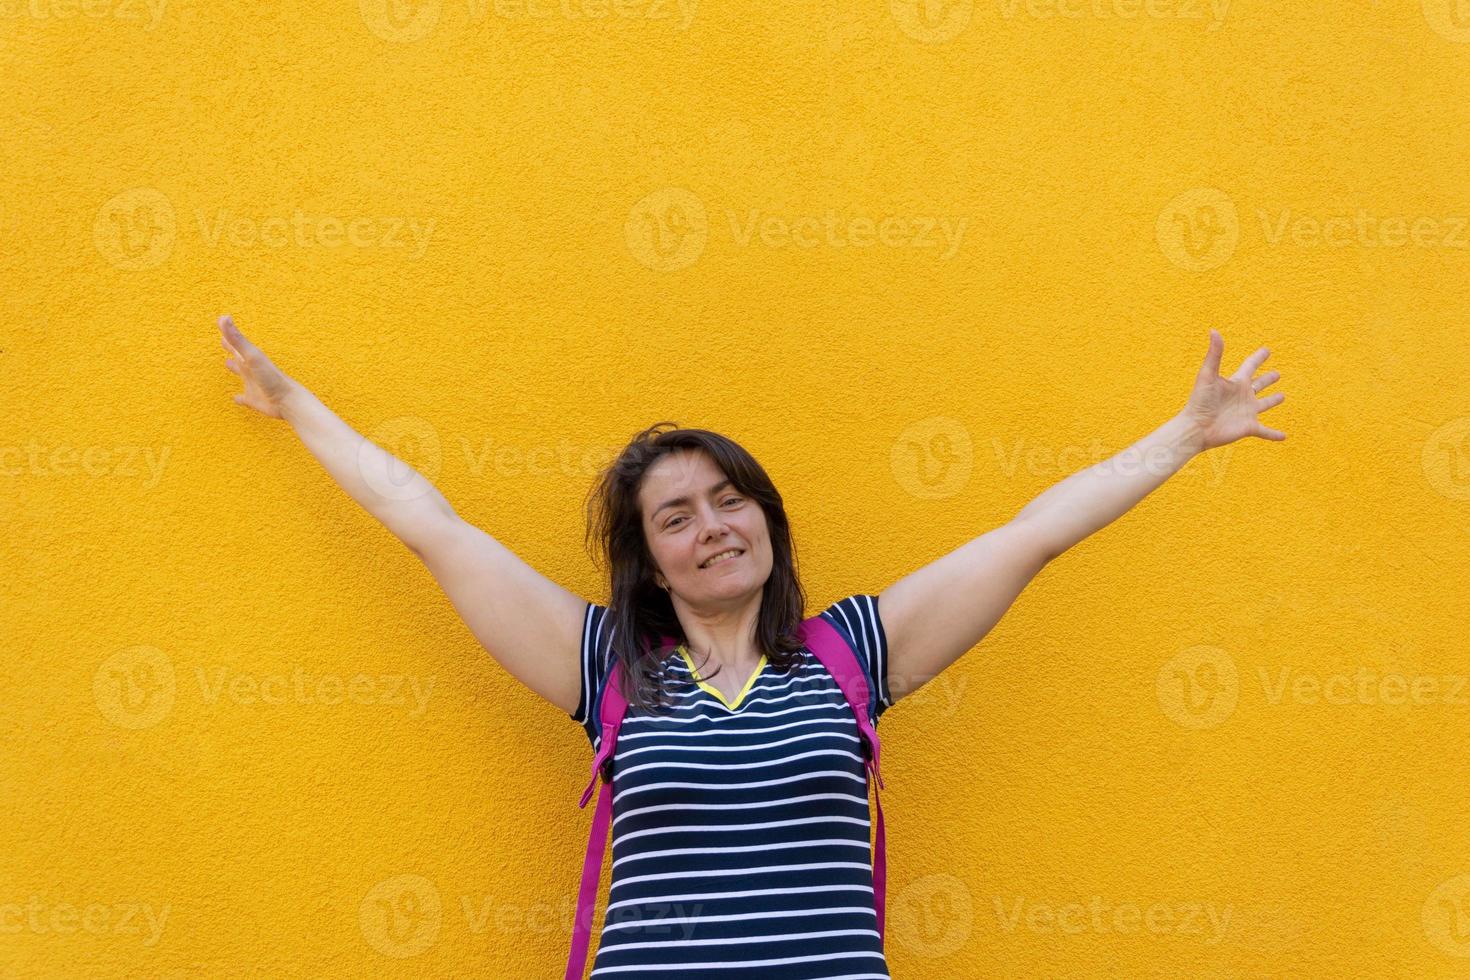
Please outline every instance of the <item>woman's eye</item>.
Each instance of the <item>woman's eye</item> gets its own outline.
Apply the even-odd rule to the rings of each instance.
[[[730,497],[732,498],[727,498],[726,503],[735,502],[739,502],[741,498],[737,497]]]

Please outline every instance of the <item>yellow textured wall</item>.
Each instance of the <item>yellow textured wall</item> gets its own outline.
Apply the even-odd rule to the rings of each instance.
[[[2,4],[0,434],[6,654],[0,661],[0,975],[7,977],[559,977],[590,812],[576,807],[591,756],[582,731],[486,656],[414,556],[335,486],[286,427],[236,405],[214,321],[221,312],[351,424],[423,470],[468,518],[579,595],[607,600],[583,547],[582,497],[598,465],[640,427],[665,418],[727,432],[763,461],[787,498],[812,607],[886,584],[1001,522],[1059,478],[1143,435],[1182,406],[1214,325],[1224,333],[1226,373],[1262,343],[1289,399],[1265,419],[1289,440],[1241,442],[1198,459],[1128,515],[1047,567],[983,644],[884,717],[891,874],[889,948],[894,977],[1462,977],[1470,975],[1470,782],[1465,776],[1470,426],[1466,325],[1470,21],[1448,0],[1343,4],[1154,0],[712,4],[670,0],[498,0],[241,5],[122,0],[7,0]]]

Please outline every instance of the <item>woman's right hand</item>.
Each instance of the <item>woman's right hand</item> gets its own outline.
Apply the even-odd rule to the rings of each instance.
[[[287,396],[298,386],[296,382],[280,371],[266,355],[240,332],[229,315],[220,316],[218,324],[221,334],[221,346],[234,357],[226,361],[225,366],[241,377],[245,385],[244,393],[233,396],[235,403],[247,406],[273,418],[283,418],[282,406]]]

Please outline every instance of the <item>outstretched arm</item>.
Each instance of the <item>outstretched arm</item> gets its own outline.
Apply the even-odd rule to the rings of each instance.
[[[1258,399],[1255,395],[1280,377],[1275,370],[1253,379],[1254,372],[1269,355],[1268,348],[1259,348],[1228,378],[1218,375],[1224,340],[1212,329],[1209,348],[1186,406],[1179,413],[1121,452],[1057,483],[1032,500],[1011,520],[897,581],[879,595],[879,612],[889,644],[888,683],[893,701],[925,684],[975,645],[993,628],[1023,589],[1047,563],[1127,511],[1199,453],[1250,435],[1280,442],[1286,434],[1260,424],[1256,415],[1285,399],[1280,392]]]
[[[231,356],[225,367],[240,376],[246,387],[233,401],[272,418],[284,419],[338,485],[407,546],[426,566],[478,641],[512,676],[570,716],[578,706],[581,679],[579,666],[582,626],[589,603],[538,572],[492,536],[460,518],[441,492],[419,472],[352,428],[305,387],[285,374],[225,316],[220,318],[221,345]]]

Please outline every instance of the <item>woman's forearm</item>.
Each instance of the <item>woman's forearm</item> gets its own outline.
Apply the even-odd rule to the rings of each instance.
[[[1200,435],[1195,425],[1182,414],[1174,416],[1137,442],[1111,457],[1070,476],[1044,491],[1024,507],[1013,520],[1029,522],[1049,544],[1048,559],[1055,557],[1125,513],[1200,452]]]
[[[297,383],[281,401],[281,416],[291,425],[301,440],[341,488],[413,550],[425,530],[445,513],[452,513],[452,507],[442,494],[420,473],[352,428],[319,400],[310,390]]]

